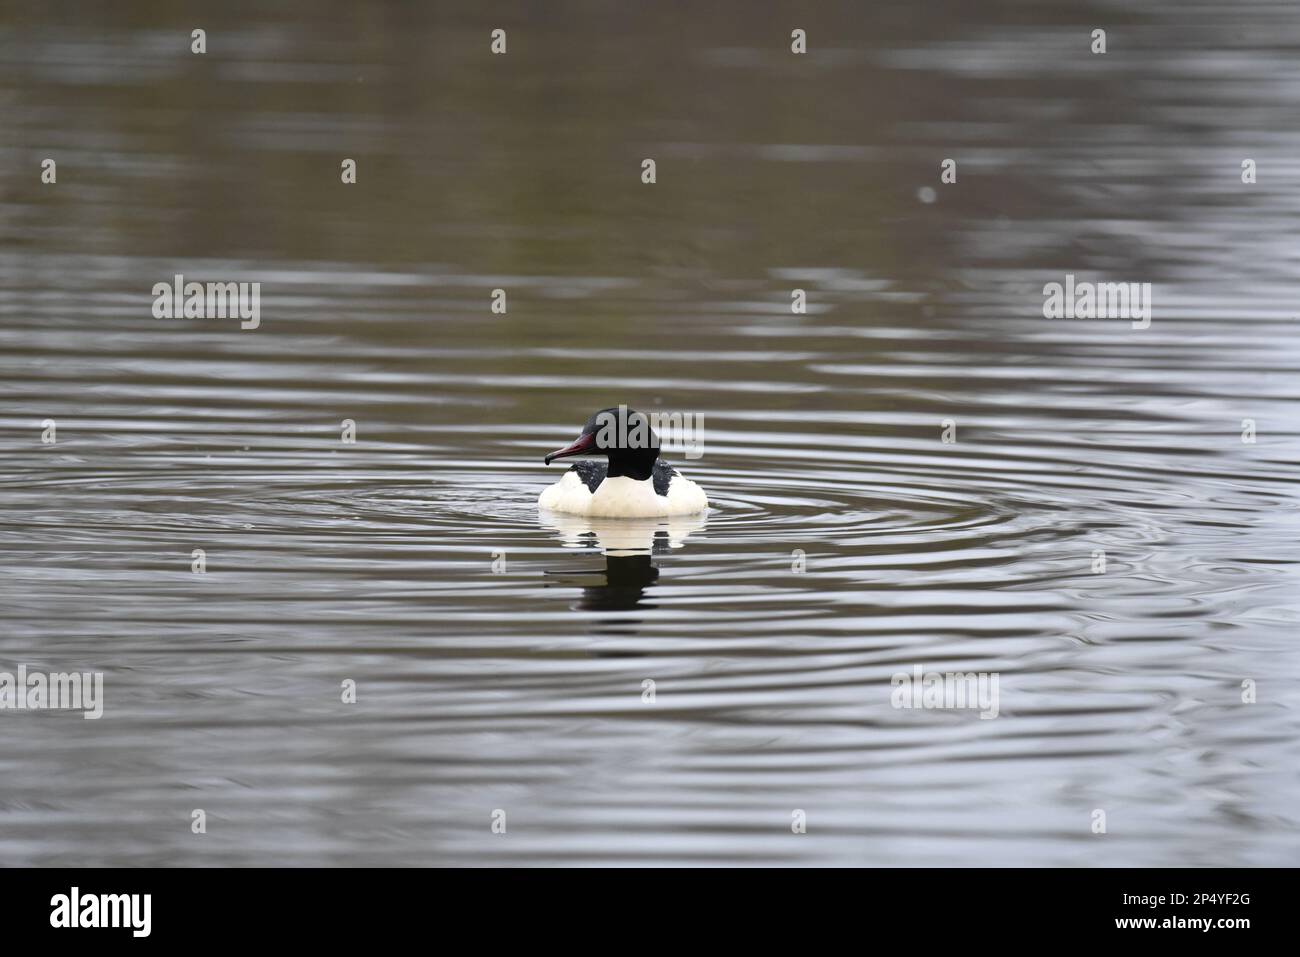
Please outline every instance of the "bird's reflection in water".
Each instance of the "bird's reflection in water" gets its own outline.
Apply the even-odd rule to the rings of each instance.
[[[600,519],[543,510],[539,513],[542,526],[557,532],[564,547],[603,552],[603,569],[590,563],[545,571],[550,584],[581,588],[581,594],[574,609],[598,612],[624,612],[637,609],[651,609],[657,606],[645,599],[661,573],[654,560],[683,545],[688,536],[706,526],[706,514],[648,519]],[[597,633],[616,634],[634,634],[641,619],[620,616],[598,619]]]

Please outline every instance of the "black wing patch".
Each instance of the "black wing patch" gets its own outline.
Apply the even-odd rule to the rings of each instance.
[[[581,461],[571,466],[570,471],[575,472],[591,493],[594,493],[606,477],[608,468],[606,463],[591,461]],[[653,488],[656,494],[663,497],[667,497],[672,477],[680,473],[661,459],[656,461],[652,473]]]
[[[655,463],[652,473],[653,487],[657,495],[667,497],[672,477],[678,474],[676,470],[663,460],[659,459]]]
[[[581,461],[573,465],[570,470],[575,472],[591,493],[594,493],[606,476],[608,465],[604,463],[592,461]]]

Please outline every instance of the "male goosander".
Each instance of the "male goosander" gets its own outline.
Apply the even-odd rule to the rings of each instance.
[[[538,500],[539,507],[572,514],[611,518],[642,518],[699,513],[708,508],[708,500],[702,489],[659,458],[660,444],[646,417],[625,407],[602,410],[592,415],[573,444],[546,455],[544,462],[548,465],[555,459],[577,456],[606,456],[609,463],[580,462],[572,466],[557,483],[544,490]]]

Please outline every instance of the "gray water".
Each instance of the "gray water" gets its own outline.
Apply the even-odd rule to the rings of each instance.
[[[1300,850],[1297,444],[1300,246],[1300,11],[1286,3],[955,3],[479,5],[221,4],[200,17],[162,3],[0,14],[0,670],[104,672],[104,717],[54,711],[0,711],[0,865],[510,864],[1293,865]],[[541,464],[595,409],[617,404],[704,416],[704,455],[667,457],[711,495],[704,518],[623,524],[538,515],[536,495],[561,472]],[[153,318],[153,284],[186,279],[261,282],[261,322]],[[1152,283],[1153,322],[1043,318],[1044,283],[1078,280]],[[891,678],[916,668],[997,674],[1000,711],[894,709]],[[193,27],[207,29],[207,54],[189,52]],[[809,53],[790,53],[793,28],[807,30]],[[488,51],[495,27],[507,29],[507,54]],[[1094,28],[1107,29],[1107,54],[1089,52]],[[57,159],[57,183],[41,184],[42,159]],[[357,183],[340,183],[342,159],[357,160]],[[944,158],[957,159],[957,182],[939,181]]]

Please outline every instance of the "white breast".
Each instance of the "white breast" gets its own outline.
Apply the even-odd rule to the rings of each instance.
[[[560,481],[543,491],[538,501],[539,507],[566,513],[596,517],[631,518],[692,514],[704,511],[708,506],[707,497],[698,485],[678,474],[673,474],[666,497],[655,493],[652,480],[639,481],[623,476],[604,479],[593,495],[574,471],[567,471]]]

